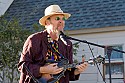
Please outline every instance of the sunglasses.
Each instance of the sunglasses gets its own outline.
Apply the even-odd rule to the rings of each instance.
[[[60,17],[56,17],[55,20],[57,20],[57,21],[61,19]],[[63,21],[67,20],[64,16],[62,19]]]

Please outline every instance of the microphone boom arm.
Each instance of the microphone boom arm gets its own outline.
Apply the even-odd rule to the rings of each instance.
[[[77,41],[88,44],[92,45],[103,48],[107,51],[106,54],[107,52],[109,63],[109,79],[110,83],[112,83],[111,78],[111,64],[110,60],[111,56],[111,53],[108,52],[111,52],[113,50],[118,52],[125,53],[125,51],[115,49],[108,46],[100,45],[86,41],[87,40],[81,40],[74,38],[68,36],[63,34],[64,35],[66,39]]]

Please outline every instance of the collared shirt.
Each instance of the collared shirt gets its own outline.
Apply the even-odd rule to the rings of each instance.
[[[48,41],[47,36],[48,34],[46,30],[44,31],[33,34],[29,36],[24,44],[22,53],[21,54],[20,60],[18,66],[19,71],[21,72],[20,79],[19,83],[34,83],[32,79],[26,71],[24,67],[23,66],[24,63],[29,69],[32,74],[35,78],[40,78],[40,74],[39,71],[40,67],[45,65],[45,62],[47,53],[47,49]],[[68,45],[63,44],[63,43],[59,38],[58,43],[58,49],[61,54],[66,58],[68,59],[70,64],[73,63],[72,46],[72,45],[71,41],[67,40],[67,43]],[[67,70],[65,73],[65,77],[63,77],[59,80],[60,82],[61,83],[69,83],[70,80],[78,80],[79,75],[74,75],[74,69],[71,69],[71,71]]]

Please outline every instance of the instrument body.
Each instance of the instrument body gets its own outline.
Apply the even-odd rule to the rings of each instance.
[[[98,63],[100,63],[98,64],[104,63],[104,58],[102,56],[98,56],[98,57],[93,58],[95,59],[90,59],[87,61],[82,62],[78,63],[74,63],[70,64],[69,63],[68,59],[64,59],[66,58],[59,60],[61,61],[57,61],[49,60],[46,62],[51,63],[59,63],[56,65],[60,68],[64,67],[63,68],[63,71],[61,73],[54,75],[50,75],[50,74],[44,75],[39,79],[38,80],[43,83],[56,83],[61,77],[66,76],[64,74],[66,70],[70,68],[74,68],[78,65],[83,64],[81,63],[87,62],[89,64],[94,65]],[[50,79],[46,79],[46,75],[47,77],[49,75]]]

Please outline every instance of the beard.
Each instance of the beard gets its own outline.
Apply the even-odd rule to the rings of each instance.
[[[57,33],[55,34],[59,35],[61,30],[62,32],[64,27],[63,23],[59,22],[58,23],[56,27],[55,26],[54,33]]]
[[[52,39],[54,39],[58,40],[59,39],[60,31],[63,31],[64,25],[63,23],[59,22],[58,23],[58,24],[54,26],[54,24],[52,22],[50,26],[49,24],[49,27],[46,27],[49,29],[47,29]]]
[[[60,30],[59,32],[58,28],[57,28],[53,31],[57,38],[58,39],[60,34]]]

